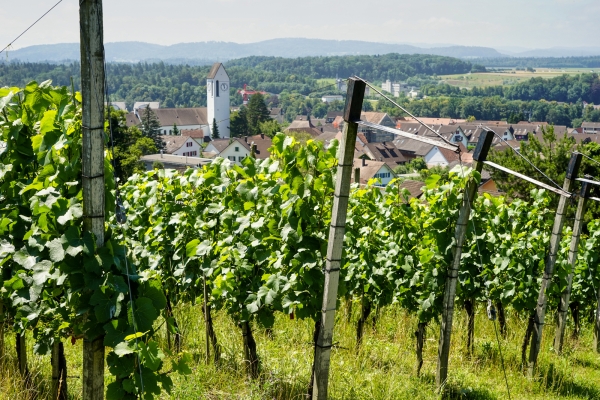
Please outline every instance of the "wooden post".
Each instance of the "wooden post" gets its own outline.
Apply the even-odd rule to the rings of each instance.
[[[360,168],[355,168],[354,171],[354,183],[356,183],[360,184]]]
[[[599,288],[598,286],[596,295],[598,300],[595,314],[594,335],[594,350],[598,353],[600,353],[600,286]]]
[[[103,23],[102,0],[80,0],[80,34],[81,68],[83,142],[82,159],[83,203],[83,226],[85,231],[94,233],[97,247],[102,247],[104,243],[105,204],[104,181],[104,70]],[[104,398],[104,365],[105,351],[103,343],[103,336],[98,336],[99,332],[87,332],[83,347],[83,379],[82,383],[84,400],[96,400]]]
[[[551,237],[549,251],[546,257],[545,264],[545,270],[543,276],[536,307],[534,314],[534,323],[528,362],[528,376],[533,377],[537,363],[537,359],[541,346],[543,328],[545,321],[545,314],[547,303],[546,292],[550,285],[554,274],[554,269],[560,244],[569,199],[561,194],[557,210]],[[577,176],[582,157],[580,153],[573,153],[571,157],[563,186],[564,192],[571,192],[572,188]]]
[[[448,269],[444,292],[443,309],[440,331],[436,377],[436,384],[439,389],[443,386],[447,378],[450,346],[457,281],[463,247],[473,201],[477,192],[477,183],[472,180],[467,184],[455,230],[455,242],[453,252],[453,263]],[[481,172],[495,133],[491,131],[487,131],[481,134],[476,148],[473,154],[473,167],[476,171]]]
[[[578,249],[583,223],[587,200],[592,186],[585,181],[582,185],[581,192],[576,213],[568,259],[571,269],[567,278],[567,286],[561,295],[558,313],[558,318],[554,344],[555,351],[559,354],[562,352],[566,323],[569,307],[573,276],[577,260]]]
[[[53,399],[60,400],[67,400],[68,396],[67,379],[67,367],[64,352],[64,345],[58,338],[53,344],[51,357],[52,369],[52,393]]]
[[[209,365],[210,355],[210,334],[209,330],[208,309],[207,289],[206,280],[206,273],[203,276],[203,291],[204,303],[203,303],[205,323],[205,329],[206,351],[206,364]]]
[[[16,333],[16,338],[15,336],[16,341],[15,345],[17,356],[18,365],[20,374],[25,380],[27,382],[29,378],[29,372],[27,362],[27,358],[26,339],[25,332],[21,333]]]
[[[359,80],[350,77],[349,81],[344,115],[345,125],[340,145],[336,181],[328,243],[322,308],[320,322],[320,327],[315,345],[314,373],[312,398],[318,400],[326,400],[327,396],[330,362],[330,356],[332,344],[340,269],[349,195],[356,138],[358,126],[354,121],[360,119],[363,100],[366,84]]]

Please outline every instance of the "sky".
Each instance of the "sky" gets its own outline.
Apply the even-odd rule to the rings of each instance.
[[[600,46],[597,39],[600,35],[600,1],[593,0],[361,0],[161,0],[104,0],[104,42],[139,41],[165,45],[186,42],[219,41],[246,43],[276,38],[293,37],[417,44],[436,43],[520,49],[534,48]],[[78,0],[64,0],[57,7],[13,45],[14,49],[40,44],[79,42]],[[0,33],[0,49],[5,46],[59,0],[0,0],[0,15],[3,21]]]

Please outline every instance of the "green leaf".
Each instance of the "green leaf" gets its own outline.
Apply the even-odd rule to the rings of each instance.
[[[155,307],[152,300],[146,297],[140,297],[135,300],[134,312],[136,325],[138,331],[151,331],[153,326],[154,321],[158,318],[159,314],[158,310]],[[131,308],[128,309],[129,320],[132,324],[133,320],[131,312]]]
[[[186,244],[186,254],[188,258],[191,258],[195,256],[197,247],[200,242],[200,240],[199,239],[195,239]]]
[[[134,353],[135,349],[135,343],[131,343],[126,341],[120,343],[114,348],[114,352],[117,356],[121,357],[125,355]]]
[[[142,360],[142,364],[146,367],[153,371],[159,370],[162,363],[162,359],[164,359],[164,355],[158,347],[157,343],[151,340],[148,344],[140,343],[140,355]]]
[[[50,259],[54,262],[56,263],[62,261],[65,257],[65,253],[61,239],[57,238],[56,238],[46,244],[46,246],[49,250]]]

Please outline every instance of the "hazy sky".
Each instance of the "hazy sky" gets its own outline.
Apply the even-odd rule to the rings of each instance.
[[[301,37],[331,39],[349,39],[370,41],[404,43],[447,43],[479,46],[541,48],[560,46],[600,46],[600,0],[594,0],[325,0],[145,0],[141,1],[121,0],[104,0],[105,41],[142,41],[166,45],[183,42],[216,41],[227,41],[244,43],[283,37]],[[53,11],[15,43],[14,48],[21,48],[29,45],[78,41],[78,0],[64,0]],[[0,49],[59,0],[0,0],[0,14],[3,22],[0,31]]]

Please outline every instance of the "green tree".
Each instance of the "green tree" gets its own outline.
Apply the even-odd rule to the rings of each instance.
[[[218,126],[215,118],[213,118],[212,128],[211,137],[213,139],[218,139],[220,138]]]
[[[115,174],[121,183],[126,181],[128,177],[135,173],[139,173],[145,171],[144,164],[139,160],[142,156],[150,154],[155,154],[159,152],[153,140],[143,135],[139,128],[135,127],[130,127],[126,130],[128,140],[119,145],[114,147],[114,151],[113,155],[116,168]]]
[[[173,127],[172,134],[175,135],[180,135],[180,133],[179,129],[178,129],[176,124],[174,124]]]
[[[144,110],[141,117],[141,130],[143,135],[153,140],[157,149],[161,151],[164,147],[164,143],[160,137],[160,122],[158,118],[152,109],[148,105]]]
[[[231,137],[242,137],[248,135],[247,108],[243,106],[237,111],[232,113],[230,117],[230,131]]]
[[[281,127],[277,121],[275,120],[270,119],[270,120],[263,122],[259,123],[260,132],[271,138],[273,137],[282,130]]]
[[[248,131],[249,129],[250,134],[255,135],[260,133],[260,123],[270,120],[270,113],[267,107],[262,94],[257,93],[252,96],[248,104],[247,113]]]

